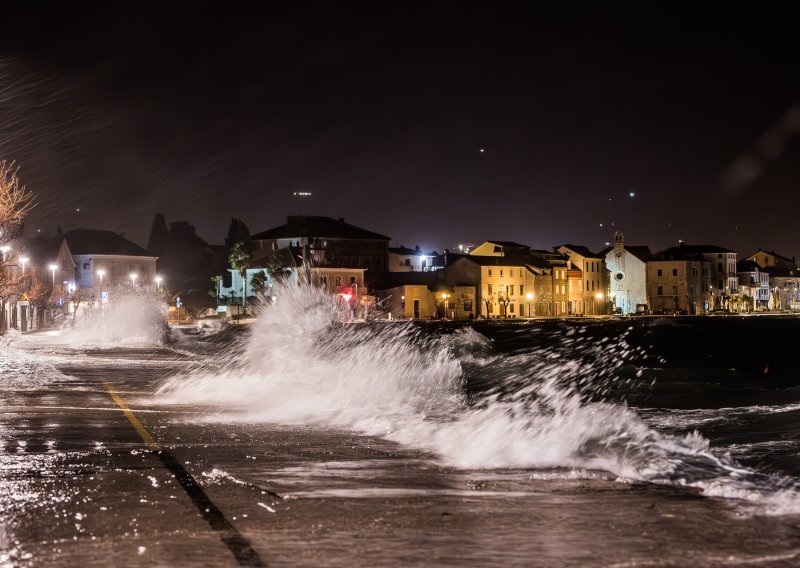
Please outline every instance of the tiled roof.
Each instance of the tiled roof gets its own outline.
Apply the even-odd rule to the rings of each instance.
[[[135,256],[152,257],[156,256],[138,245],[111,231],[86,229],[78,229],[67,232],[64,236],[73,255],[112,255]]]
[[[320,216],[289,216],[286,224],[251,236],[251,240],[267,240],[272,239],[314,237],[325,238],[360,239],[379,240],[391,240],[387,236],[376,233],[345,223],[343,219],[336,220],[332,218]]]
[[[586,258],[601,258],[605,255],[601,256],[599,253],[595,253],[591,251],[586,247],[578,245],[565,244],[553,248],[557,250],[562,246]]]

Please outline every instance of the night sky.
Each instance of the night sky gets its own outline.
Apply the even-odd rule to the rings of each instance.
[[[392,243],[441,249],[488,239],[513,240],[543,248],[570,241],[600,250],[616,228],[624,231],[627,242],[660,250],[679,241],[719,244],[747,254],[759,247],[800,255],[800,232],[795,228],[800,180],[800,31],[796,19],[778,11],[755,13],[756,4],[741,12],[650,3],[644,11],[617,3],[613,11],[524,9],[511,3],[408,5],[390,2],[278,6],[256,13],[252,4],[219,4],[216,10],[171,2],[164,5],[137,3],[76,7],[69,3],[6,10],[0,48],[0,158],[18,161],[23,179],[41,203],[27,226],[30,232],[82,227],[113,229],[144,245],[155,212],[193,223],[205,239],[221,244],[231,216],[242,218],[254,233],[283,223],[287,214],[329,215],[393,237]],[[312,198],[293,198],[293,192],[313,192]]]

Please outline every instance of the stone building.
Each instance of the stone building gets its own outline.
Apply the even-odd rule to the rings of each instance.
[[[648,246],[632,246],[624,244],[624,237],[622,232],[618,231],[614,235],[614,246],[604,250],[599,254],[604,255],[606,264],[610,277],[610,284],[609,295],[617,312],[625,314],[637,313],[637,305],[648,305],[647,288],[647,262],[653,257]]]
[[[711,262],[702,254],[690,250],[684,246],[678,246],[656,253],[647,264],[647,292],[652,313],[679,313],[693,315],[700,315],[708,313],[712,306],[711,280],[712,274]]]

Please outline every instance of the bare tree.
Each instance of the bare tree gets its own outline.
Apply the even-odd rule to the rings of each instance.
[[[15,239],[19,237],[22,231],[24,218],[32,209],[35,205],[32,193],[20,182],[18,175],[18,169],[13,162],[9,164],[4,160],[0,160],[0,247],[6,247]]]
[[[16,168],[13,162],[0,161],[0,334],[6,330],[8,324],[5,320],[6,304],[24,292],[29,286],[29,278],[22,274],[17,266],[19,251],[13,250],[11,243],[22,234],[24,218],[34,206],[33,196],[20,182]]]
[[[486,318],[490,320],[491,314],[491,309],[495,298],[494,294],[482,293],[481,298],[482,302],[485,304],[487,312]]]

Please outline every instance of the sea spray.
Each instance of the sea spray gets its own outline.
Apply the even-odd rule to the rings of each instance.
[[[104,347],[122,345],[147,344],[161,344],[169,337],[169,329],[166,323],[166,305],[162,299],[149,294],[119,291],[114,293],[112,300],[101,308],[93,308],[87,312],[67,316],[56,329],[26,337],[30,341],[82,347],[91,346]]]
[[[500,356],[493,354],[490,341],[469,327],[450,333],[438,333],[412,322],[347,324],[347,306],[334,296],[303,283],[279,287],[276,302],[264,304],[240,353],[224,371],[200,372],[168,379],[157,394],[162,403],[211,405],[225,408],[225,416],[213,415],[208,420],[328,425],[382,437],[429,453],[447,465],[470,469],[517,468],[545,468],[602,469],[631,480],[696,486],[712,494],[780,504],[800,503],[789,479],[762,476],[713,451],[700,434],[665,435],[652,428],[626,406],[597,399],[634,351],[623,342],[590,341],[575,332],[543,349]],[[490,387],[470,396],[464,384],[491,375]],[[564,358],[564,351],[581,352],[580,356]],[[571,350],[559,349],[559,342],[571,342]]]

